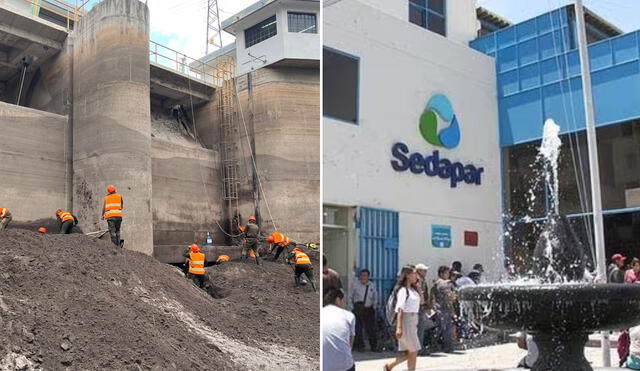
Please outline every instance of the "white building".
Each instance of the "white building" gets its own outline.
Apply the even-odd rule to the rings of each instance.
[[[502,272],[501,229],[501,171],[494,59],[468,48],[468,42],[476,37],[479,27],[474,0],[402,1],[367,0],[329,1],[324,9],[323,92],[323,197],[324,209],[323,248],[330,265],[350,281],[357,269],[370,268],[379,290],[388,290],[401,265],[423,263],[430,265],[430,280],[435,278],[438,266],[461,260],[465,274],[477,263],[483,264],[487,275],[495,277]],[[429,101],[439,114],[437,131],[426,122],[435,115],[425,112]],[[424,160],[433,163],[433,151],[438,151],[440,173],[430,164],[425,171]],[[459,144],[454,130],[441,131],[454,121],[459,123]],[[447,112],[447,99],[452,106],[455,119]],[[431,145],[423,136],[436,144],[438,133],[442,143]],[[420,129],[421,118],[424,122],[424,135]],[[447,176],[452,168],[457,177]]]
[[[261,0],[240,12],[223,21],[222,28],[227,32],[235,36],[236,55],[237,61],[237,75],[241,76],[253,70],[276,63],[285,64],[289,66],[308,66],[310,61],[317,64],[320,59],[320,36],[319,21],[320,17],[319,0]]]

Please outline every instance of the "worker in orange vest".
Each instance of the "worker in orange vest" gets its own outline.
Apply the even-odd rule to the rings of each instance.
[[[253,251],[256,262],[259,266],[261,264],[259,255],[257,250],[258,248],[258,238],[260,233],[260,229],[254,216],[250,216],[247,223],[244,227],[240,226],[239,229],[244,233],[245,241],[242,249],[241,258],[242,261],[246,261],[247,255],[250,251]]]
[[[230,261],[230,257],[227,255],[221,255],[217,257],[216,264],[221,264],[222,262],[226,262]]]
[[[190,251],[188,256],[185,262],[185,266],[188,267],[187,277],[193,280],[196,285],[200,288],[204,288],[205,268],[205,254],[200,251],[199,245],[193,244],[189,246]]]
[[[303,272],[313,287],[314,293],[316,290],[316,285],[313,276],[313,269],[311,261],[307,254],[305,254],[302,250],[298,248],[294,248],[290,253],[287,262],[288,264],[295,263],[294,273],[295,271],[295,283],[297,288],[300,284],[300,279]]]
[[[110,184],[107,188],[108,195],[104,197],[104,201],[102,215],[102,219],[107,221],[108,227],[112,242],[118,247],[122,247],[120,237],[120,233],[123,214],[122,212],[123,208],[123,199],[121,195],[116,192],[116,187]]]
[[[6,229],[8,225],[11,221],[12,220],[12,216],[8,209],[6,208],[0,207],[0,230],[5,229]]]
[[[277,261],[277,260],[284,249],[290,245],[294,247],[296,246],[296,243],[291,240],[287,236],[279,232],[275,232],[267,238],[267,242],[271,244],[269,251],[270,254],[276,248],[276,252],[273,261]]]
[[[70,234],[72,230],[73,226],[78,224],[78,220],[71,212],[65,211],[61,209],[57,209],[55,213],[57,218],[60,223],[60,234]]]

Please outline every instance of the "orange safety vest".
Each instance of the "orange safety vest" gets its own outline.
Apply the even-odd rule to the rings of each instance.
[[[205,254],[203,253],[190,252],[189,257],[189,273],[197,275],[204,275],[205,273],[204,264],[205,266]]]
[[[309,257],[305,253],[296,251],[295,253],[294,260],[296,265],[306,264],[310,265],[312,264]]]
[[[112,193],[104,197],[105,204],[105,208],[104,217],[106,219],[113,217],[123,217],[122,210],[123,209],[122,202],[122,196],[116,193]]]
[[[62,222],[69,221],[74,221],[74,218],[71,213],[66,211],[62,211],[61,213],[60,211],[59,218],[60,218]]]
[[[220,255],[217,260],[219,262],[226,261],[230,261],[230,257],[227,255]]]
[[[290,239],[285,235],[278,232],[274,232],[276,233],[273,233],[274,243],[279,244],[282,246],[286,246],[289,245],[290,241]]]
[[[4,218],[8,213],[9,215],[9,210],[5,208],[0,208],[0,218]]]

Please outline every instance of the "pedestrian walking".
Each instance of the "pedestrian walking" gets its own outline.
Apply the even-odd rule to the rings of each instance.
[[[418,338],[418,314],[420,307],[419,281],[418,274],[413,266],[408,266],[403,269],[396,289],[393,293],[396,299],[395,308],[396,339],[398,340],[398,350],[402,353],[396,357],[394,361],[384,366],[384,371],[390,371],[396,366],[406,361],[408,370],[412,371],[416,369],[417,353],[422,347]]]
[[[364,340],[366,335],[370,345],[370,349],[375,352],[379,351],[377,339],[376,317],[377,293],[374,285],[370,280],[370,271],[366,268],[361,270],[350,296],[353,312],[356,318],[356,332],[354,344],[354,350],[362,352],[365,348]]]
[[[323,349],[323,371],[355,371],[355,364],[352,356],[351,349],[356,330],[356,320],[354,314],[344,309],[346,305],[345,297],[342,290],[334,287],[327,289],[323,300],[325,305],[321,310],[321,321]]]

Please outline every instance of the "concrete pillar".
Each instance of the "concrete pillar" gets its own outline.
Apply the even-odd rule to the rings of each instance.
[[[152,255],[153,249],[151,201],[152,196],[150,119],[149,16],[148,8],[138,0],[105,0],[96,5],[90,12],[81,19],[74,34],[73,98],[73,117],[74,209],[85,232],[108,228],[106,222],[101,220],[101,211],[107,185],[114,184],[124,199],[124,214],[121,237],[126,241],[126,248]]]

